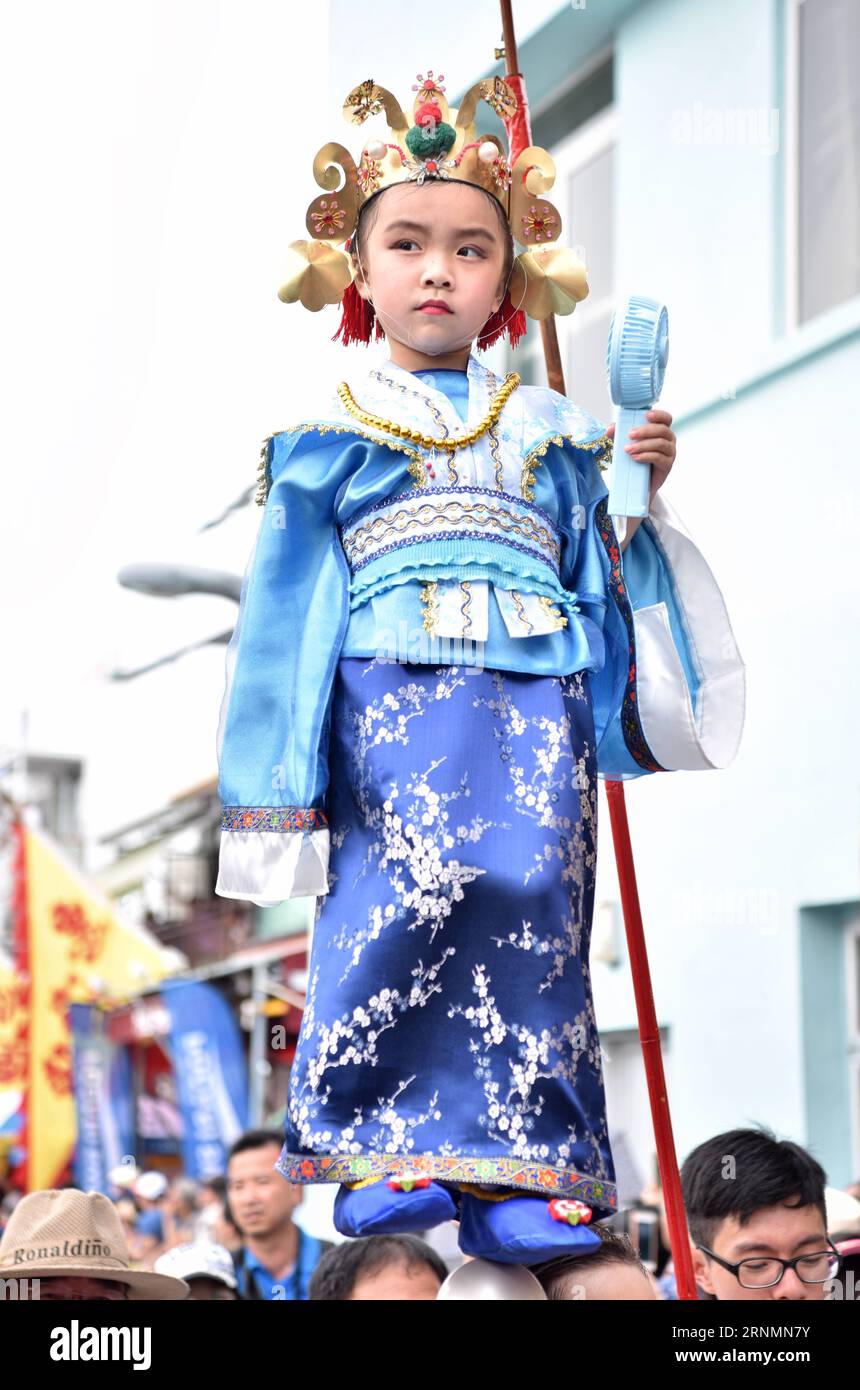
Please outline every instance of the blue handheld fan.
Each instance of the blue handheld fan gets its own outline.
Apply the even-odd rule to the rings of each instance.
[[[651,466],[633,458],[625,452],[630,430],[645,423],[646,413],[660,397],[668,356],[668,314],[665,306],[654,300],[633,294],[614,312],[610,327],[607,351],[607,373],[609,393],[616,407],[613,463],[607,511],[614,517],[619,540],[623,540],[626,530],[626,517],[643,517],[647,515],[651,475]]]

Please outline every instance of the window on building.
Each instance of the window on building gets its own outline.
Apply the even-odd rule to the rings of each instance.
[[[794,11],[795,93],[797,130],[794,178],[796,185],[796,209],[792,210],[796,228],[796,292],[797,323],[802,323],[860,293],[860,84],[857,80],[857,58],[860,53],[860,4],[855,0],[796,0]]]
[[[589,293],[571,315],[555,318],[565,378],[565,394],[599,420],[609,419],[613,410],[606,384],[605,363],[609,326],[614,306],[614,171],[617,120],[612,101],[612,58],[603,60],[597,68],[534,122],[533,139],[549,151],[556,167],[555,183],[546,195],[560,211],[563,224],[560,244],[578,250],[588,270]],[[528,333],[510,359],[508,370],[517,370],[527,384],[547,385],[540,324],[528,319]]]

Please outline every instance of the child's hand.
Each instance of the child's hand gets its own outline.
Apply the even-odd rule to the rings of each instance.
[[[676,436],[671,429],[672,415],[665,410],[653,409],[646,413],[646,423],[630,433],[631,444],[626,447],[631,457],[652,465],[651,483],[649,493],[649,507],[656,493],[665,481],[673,465],[676,454]],[[615,425],[611,424],[606,431],[614,438]]]

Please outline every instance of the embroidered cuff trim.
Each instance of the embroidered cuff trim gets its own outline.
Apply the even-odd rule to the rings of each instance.
[[[594,509],[597,529],[610,561],[609,588],[627,628],[629,665],[621,713],[621,725],[626,746],[637,764],[650,772],[667,771],[655,758],[645,736],[640,719],[637,698],[636,648],[633,612],[623,579],[620,548],[608,510],[608,498],[603,497]]]
[[[235,807],[223,806],[222,810],[221,829],[227,831],[268,831],[290,833],[301,831],[312,831],[328,827],[328,819],[323,811],[313,808],[282,807],[278,808],[264,807]]]

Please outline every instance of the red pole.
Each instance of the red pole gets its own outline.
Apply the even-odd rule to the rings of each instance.
[[[607,796],[637,1011],[639,1031],[647,1082],[669,1235],[679,1300],[698,1300],[672,1127],[659,1032],[653,994],[629,831],[623,782],[606,780],[604,784]]]
[[[694,1301],[698,1299],[670,1115],[663,1063],[626,811],[623,781],[605,781],[637,1010],[639,1031],[648,1088],[658,1161],[679,1299]],[[520,151],[533,143],[523,75],[518,72],[518,58],[511,0],[500,0],[504,48],[496,57],[505,57],[506,75],[517,95],[520,108],[511,121],[506,123],[512,165]],[[550,315],[541,324],[549,387],[565,395],[563,371],[554,316]]]

